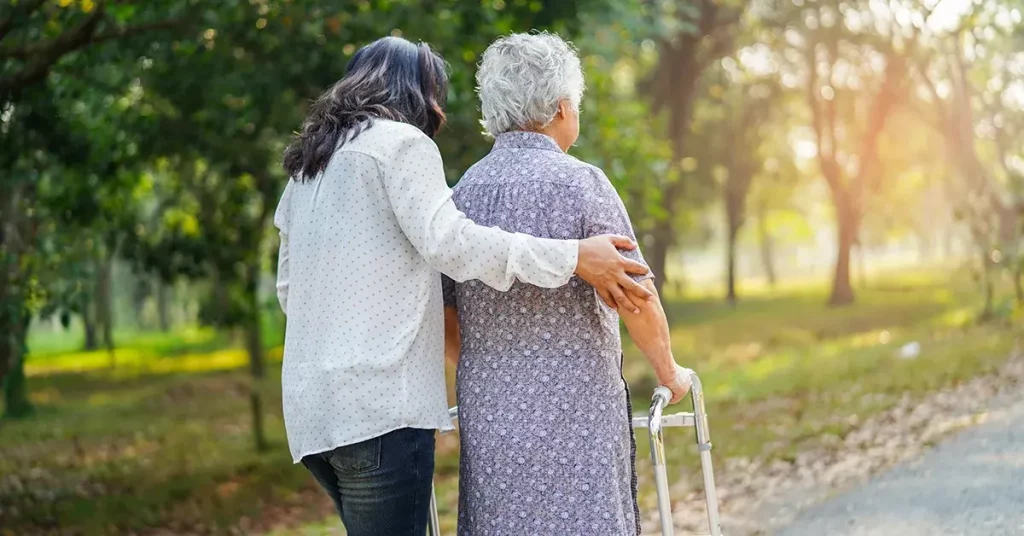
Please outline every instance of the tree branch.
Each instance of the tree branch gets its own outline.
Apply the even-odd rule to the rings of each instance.
[[[0,77],[0,102],[8,101],[21,90],[44,80],[50,70],[63,56],[91,45],[117,39],[127,38],[155,30],[170,29],[180,26],[187,19],[181,18],[164,20],[124,27],[118,27],[96,31],[106,15],[104,4],[100,3],[91,13],[71,29],[51,40],[42,43],[28,44],[21,47],[0,49],[0,60],[14,59],[28,62],[26,66],[8,76]]]
[[[29,44],[18,48],[0,49],[0,59],[15,59],[24,61],[36,56],[48,56],[54,51],[59,51],[61,55],[89,45],[97,44],[116,39],[127,38],[147,32],[156,30],[173,29],[181,25],[186,19],[179,18],[159,21],[131,26],[114,28],[81,36],[75,39],[67,38],[65,34],[48,42]]]
[[[859,164],[854,184],[855,189],[854,204],[859,213],[864,208],[866,192],[877,184],[879,161],[877,143],[882,131],[898,102],[902,100],[906,86],[904,82],[906,63],[903,56],[892,53],[888,57],[882,83],[874,97],[868,115],[868,120],[858,155]]]
[[[936,86],[927,73],[927,69],[928,65],[921,60],[916,61],[916,69],[919,74],[920,78],[932,99],[932,103],[936,113],[939,117],[939,121],[943,126],[938,129],[941,134],[945,136],[949,127],[949,111],[945,108],[943,99],[939,95]]]
[[[921,105],[923,101],[918,100],[907,103],[904,105],[911,111],[924,123],[944,137],[946,129],[946,124],[942,118],[935,119],[930,111]]]
[[[817,66],[817,56],[818,42],[809,40],[806,51],[807,67],[808,68],[806,93],[808,105],[812,113],[812,126],[815,137],[816,151],[822,173],[830,189],[838,195],[845,195],[845,185],[840,176],[840,170],[835,158],[834,147],[835,140],[833,136],[826,148],[824,119],[819,97]]]
[[[41,7],[47,0],[28,0],[26,3],[13,6],[10,14],[4,19],[0,21],[0,42],[7,36],[14,25],[15,19],[21,14],[29,16]]]
[[[85,45],[94,32],[104,14],[102,4],[88,16],[71,29],[49,42],[36,60],[12,76],[0,78],[0,102],[6,102],[13,93],[42,80],[48,72],[50,67],[54,64],[64,55]],[[5,52],[0,52],[0,59],[7,59],[11,57]]]

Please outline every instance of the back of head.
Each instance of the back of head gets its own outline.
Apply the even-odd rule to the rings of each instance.
[[[490,45],[484,53],[476,77],[483,118],[482,123],[487,133],[493,136],[513,130],[531,130],[544,128],[555,116],[559,103],[564,100],[577,112],[585,88],[583,70],[575,48],[556,34],[541,32],[531,34],[519,33],[500,38]]]
[[[302,181],[309,180],[324,170],[338,147],[356,137],[376,119],[385,119],[412,124],[432,138],[445,122],[444,108],[448,89],[448,79],[443,59],[424,43],[414,44],[400,37],[385,37],[369,44],[358,50],[348,64],[345,76],[322,95],[312,104],[302,127],[284,152],[283,166],[291,178]]]

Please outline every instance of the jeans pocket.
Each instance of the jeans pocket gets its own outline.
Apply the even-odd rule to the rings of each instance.
[[[380,464],[381,439],[377,437],[363,442],[336,448],[327,455],[327,460],[339,475],[354,475],[368,472],[378,469]]]

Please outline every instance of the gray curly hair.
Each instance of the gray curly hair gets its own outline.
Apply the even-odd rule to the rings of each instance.
[[[476,75],[477,87],[483,117],[482,123],[486,132],[492,136],[513,130],[546,127],[553,120],[560,101],[567,100],[574,111],[578,111],[585,87],[583,70],[575,47],[555,34],[544,32],[531,34],[519,33],[500,38],[490,45],[485,52]]]

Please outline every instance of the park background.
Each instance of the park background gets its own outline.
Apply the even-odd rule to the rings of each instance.
[[[838,475],[837,463],[860,451],[865,458],[850,478],[889,464],[888,452],[931,441],[955,425],[923,433],[932,417],[899,421],[952,390],[994,377],[1018,354],[1024,314],[1024,61],[1020,0],[221,0],[5,0],[0,3],[0,375],[5,389],[0,435],[0,534],[336,534],[340,529],[326,498],[287,453],[280,410],[280,364],[284,322],[273,291],[277,238],[270,220],[285,182],[279,157],[310,101],[339,78],[356,48],[386,34],[430,42],[450,63],[449,124],[437,137],[451,183],[487,151],[474,92],[474,66],[491,40],[510,31],[555,30],[578,46],[587,76],[580,141],[571,153],[604,169],[623,197],[667,305],[677,362],[698,370],[705,382],[727,526],[732,515],[736,534],[755,491],[820,474]],[[683,525],[700,526],[698,467],[688,433],[669,434],[670,466]],[[457,435],[439,437],[437,481],[444,528],[453,531],[457,485]],[[642,356],[627,343],[626,371],[637,407],[643,407],[655,383]],[[654,504],[641,440],[641,506],[649,514]]]

